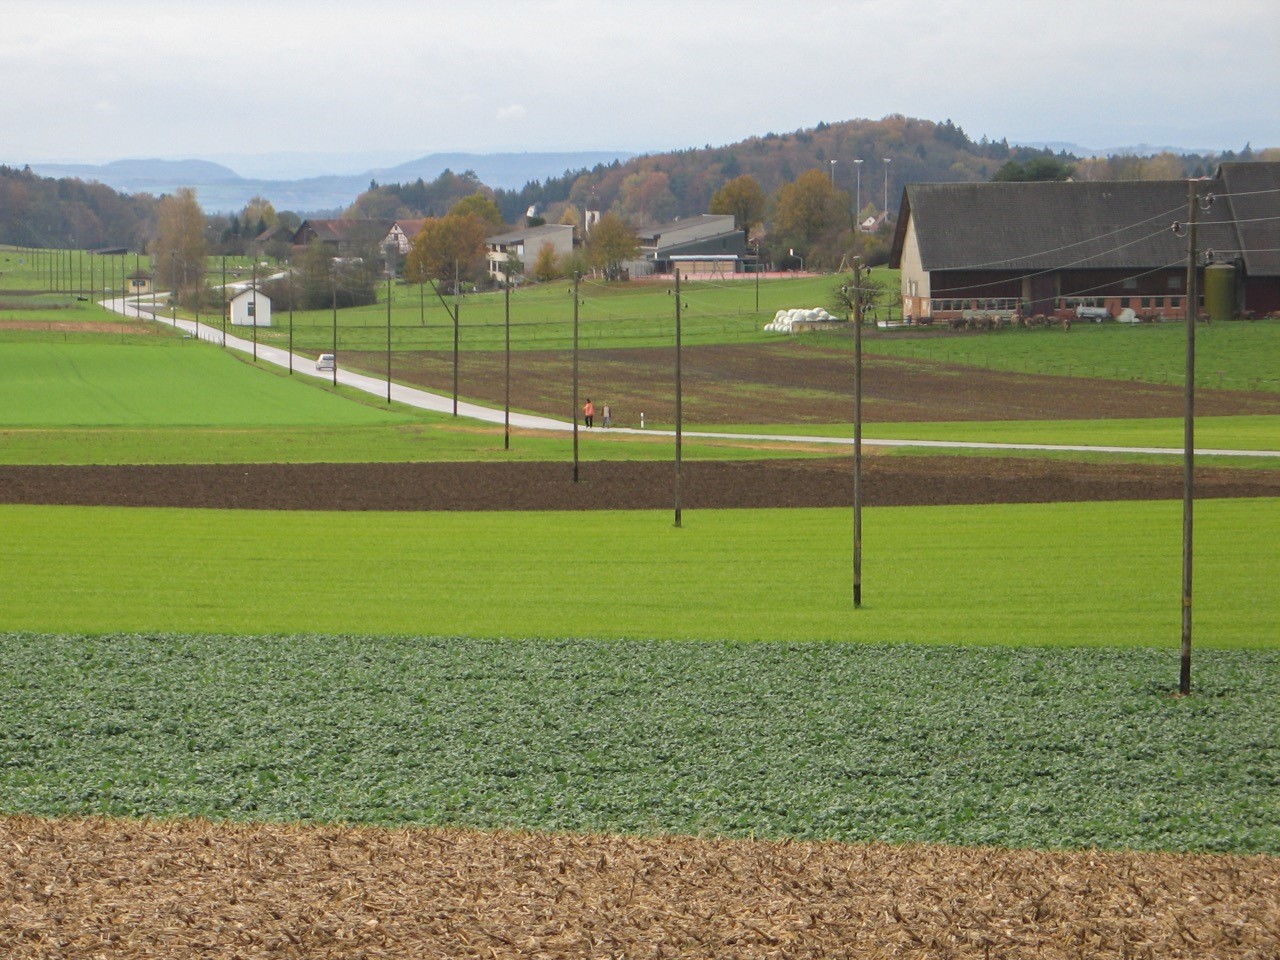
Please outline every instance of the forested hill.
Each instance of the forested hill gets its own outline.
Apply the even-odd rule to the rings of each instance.
[[[1219,159],[1247,159],[1249,147],[1242,154],[1124,156],[1082,159],[1065,152],[1009,145],[1006,139],[972,138],[958,125],[893,115],[879,120],[856,119],[780,134],[770,132],[732,144],[645,155],[527,184],[521,189],[492,191],[506,222],[516,223],[531,205],[546,219],[558,219],[565,208],[612,210],[639,224],[707,212],[712,194],[731,179],[747,173],[769,196],[807,170],[820,169],[834,175],[836,189],[856,197],[861,176],[860,207],[879,212],[887,202],[892,209],[905,183],[989,181],[1004,167],[1042,158],[1054,160],[1090,179],[1144,179],[1211,174]],[[415,206],[414,201],[444,192],[421,183],[385,185],[361,195],[351,212],[376,211],[379,216],[439,215],[445,210]],[[454,173],[448,187],[461,188]]]
[[[0,165],[0,243],[37,247],[93,249],[105,247],[141,248],[154,230],[157,198],[146,194],[124,195],[103,184],[73,179],[39,177],[28,168],[20,169]]]

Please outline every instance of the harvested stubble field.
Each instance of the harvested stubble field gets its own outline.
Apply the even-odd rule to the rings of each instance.
[[[189,957],[401,958],[405,957],[566,958],[600,957],[1116,958],[1274,958],[1280,948],[1280,863],[1275,858],[1084,852],[1045,853],[968,848],[561,835],[174,822],[50,821],[17,816],[0,820],[0,866],[5,900],[0,908],[0,947],[12,960]]]

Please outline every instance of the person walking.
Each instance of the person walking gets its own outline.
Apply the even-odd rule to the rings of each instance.
[[[605,403],[602,410],[602,426],[608,429],[611,425],[611,409],[609,404]]]
[[[590,398],[588,398],[583,408],[584,423],[587,428],[593,427],[594,406]]]

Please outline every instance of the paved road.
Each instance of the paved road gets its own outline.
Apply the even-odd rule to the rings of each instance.
[[[1181,447],[1142,447],[962,441],[943,441],[863,438],[862,445],[870,447],[906,447],[969,450],[996,450],[1176,455],[1184,453]],[[288,368],[291,362],[289,352],[229,333],[224,337],[221,327],[201,323],[197,334],[201,339],[247,353],[256,353],[257,360]],[[763,441],[852,446],[852,437],[734,433],[685,430],[682,435],[689,438]],[[453,413],[453,399],[449,397],[392,382],[391,400],[434,412]],[[159,322],[174,326],[173,318],[165,313],[165,302],[154,298],[149,301],[117,298],[103,301],[104,308],[129,316],[151,317]],[[337,383],[386,398],[387,381],[339,368],[336,372]],[[573,423],[556,419],[511,412],[512,427],[556,431],[571,431]],[[457,415],[491,423],[504,424],[504,410],[458,401]],[[293,353],[292,368],[296,374],[333,381],[334,372],[315,370],[315,358]],[[1195,448],[1198,456],[1280,457],[1280,451]],[[674,431],[609,428],[611,433],[668,436]],[[196,321],[178,318],[175,326],[192,334],[197,335]]]

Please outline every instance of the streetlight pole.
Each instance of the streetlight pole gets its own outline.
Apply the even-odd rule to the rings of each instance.
[[[884,165],[884,205],[883,209],[885,222],[887,223],[888,217],[888,204],[887,200],[888,192],[888,179],[889,167],[892,158],[883,158]]]
[[[830,173],[830,182],[833,190],[835,186],[834,177],[835,179],[835,167],[838,160],[834,158],[829,159]]]
[[[861,192],[860,187],[862,158],[853,160],[857,174],[856,196],[855,203],[855,236],[854,240],[856,253],[858,245],[858,240],[857,235],[860,230],[861,209],[860,196]]]

